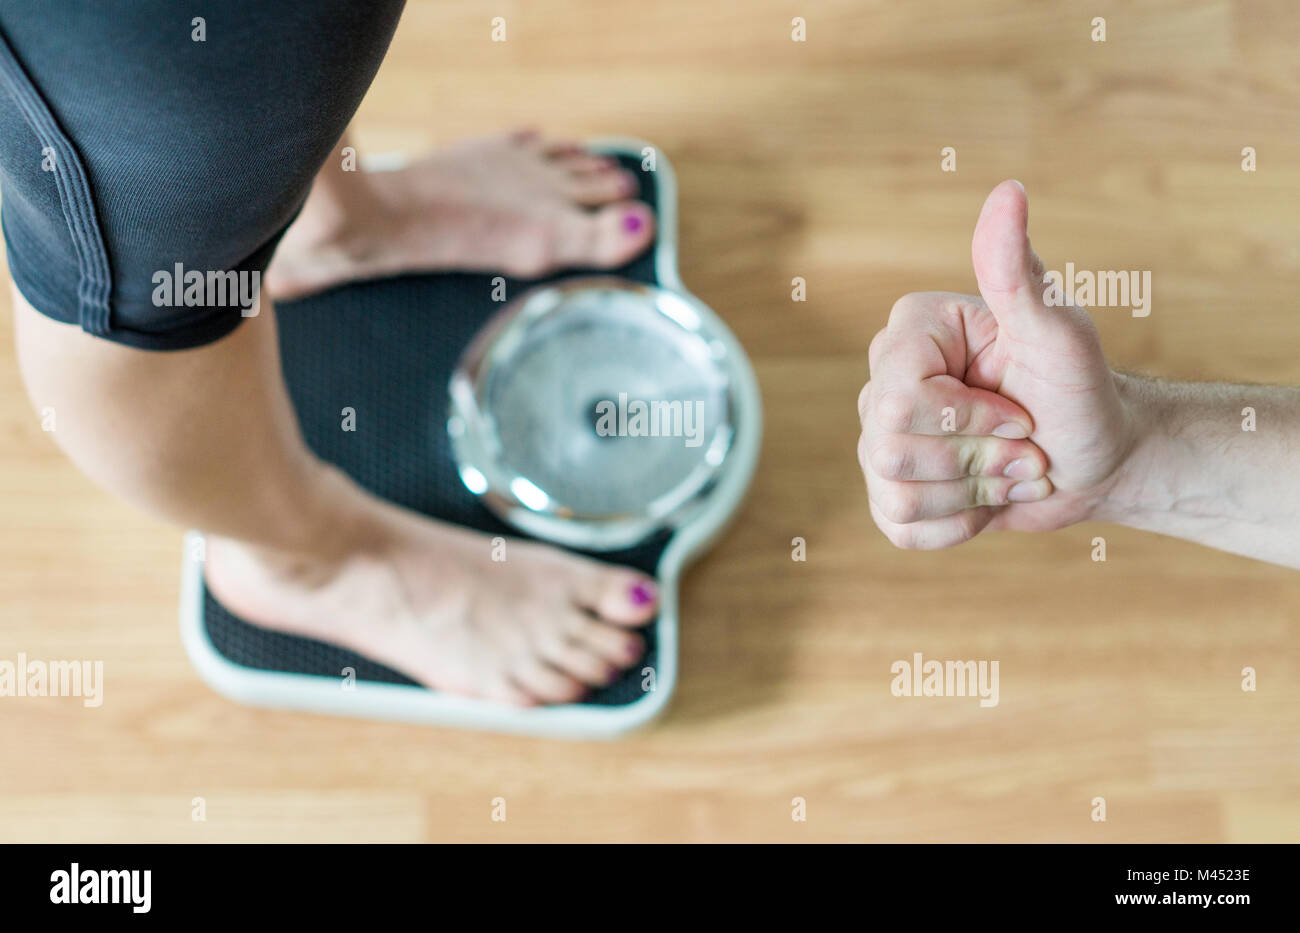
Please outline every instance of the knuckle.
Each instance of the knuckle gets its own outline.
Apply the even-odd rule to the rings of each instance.
[[[946,312],[955,318],[962,319],[988,311],[982,297],[955,293],[941,293],[940,297]]]
[[[917,534],[905,525],[888,525],[878,520],[875,525],[893,546],[905,551],[914,550],[917,539]]]
[[[894,533],[885,535],[885,537],[889,538],[889,542],[900,551],[920,551],[920,545],[917,540],[917,536],[904,528],[894,530]]]
[[[879,356],[884,352],[884,348],[886,337],[886,331],[882,329],[874,335],[869,345],[868,352],[868,358],[869,364],[872,369],[876,367]]]
[[[910,550],[929,551],[940,549],[945,546],[944,542],[935,538],[933,534],[923,535],[918,533],[914,538],[909,548]]]
[[[909,394],[896,390],[881,393],[874,401],[873,410],[876,422],[886,431],[894,433],[905,433],[910,429],[912,420],[913,401]]]
[[[922,549],[923,543],[915,530],[909,526],[897,526],[885,532],[886,536],[895,547],[904,550],[915,550]]]
[[[914,313],[918,308],[922,293],[908,293],[896,300],[891,308],[889,318],[891,323],[897,320],[902,320]]]
[[[869,408],[871,388],[871,382],[867,381],[862,388],[859,393],[857,401],[857,408],[860,420],[861,421],[865,420]]]
[[[968,511],[961,514],[958,524],[958,530],[960,537],[953,543],[961,543],[972,539],[982,530],[981,515],[974,511]]]
[[[921,517],[921,502],[918,495],[901,484],[888,484],[881,491],[879,505],[882,513],[892,523],[902,525],[913,523]]]
[[[869,451],[869,461],[872,471],[883,480],[900,480],[909,478],[912,473],[914,462],[913,454],[905,443],[891,439],[884,439]]]

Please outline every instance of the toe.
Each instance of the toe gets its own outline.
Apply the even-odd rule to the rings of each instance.
[[[631,667],[643,658],[646,649],[644,639],[634,631],[608,624],[585,616],[570,638],[618,669]]]
[[[554,668],[544,662],[539,657],[519,662],[511,672],[512,679],[526,693],[545,703],[568,703],[575,702],[587,693],[587,687],[577,679]]]
[[[519,685],[508,679],[503,678],[484,685],[477,691],[478,695],[485,699],[520,707],[529,707],[537,705],[537,699],[530,693]]]
[[[532,142],[540,153],[549,158],[558,158],[583,153],[586,149],[580,141],[571,139],[553,139],[535,138]]]
[[[561,672],[591,687],[600,687],[609,684],[617,675],[620,669],[603,658],[584,644],[573,640],[555,639],[538,647],[540,656]]]
[[[575,595],[575,603],[604,620],[618,625],[641,626],[653,619],[658,611],[658,591],[655,582],[642,574],[619,570],[602,570],[594,573],[582,583]]]
[[[529,126],[521,126],[509,131],[506,135],[508,140],[520,145],[541,147],[545,145],[539,130],[535,127]]]
[[[643,252],[653,242],[655,234],[655,219],[653,211],[645,203],[624,201],[609,205],[595,212],[575,210],[568,213],[560,227],[557,252],[560,263],[567,266],[593,266],[599,268],[613,268],[624,265]]]
[[[553,158],[553,162],[557,168],[562,169],[570,174],[579,176],[589,174],[603,173],[620,167],[618,161],[613,157],[580,150],[576,152],[565,153]]]
[[[598,206],[626,199],[635,194],[639,187],[636,178],[629,172],[612,166],[592,171],[575,173],[567,179],[565,184],[567,195],[573,202],[586,206]]]

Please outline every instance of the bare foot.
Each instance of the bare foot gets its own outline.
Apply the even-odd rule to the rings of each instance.
[[[434,153],[402,169],[389,172],[345,172],[327,165],[318,177],[298,219],[286,233],[267,272],[266,287],[278,298],[293,299],[346,281],[416,271],[492,271],[529,279],[569,267],[613,268],[624,264],[645,250],[654,239],[655,217],[648,205],[629,199],[639,190],[636,178],[610,157],[588,154],[577,143],[546,141],[530,130],[472,141]]]
[[[353,526],[336,528],[341,557],[269,554],[235,540],[209,536],[205,580],[222,603],[251,623],[348,647],[433,689],[524,706],[578,701],[591,688],[606,685],[641,658],[646,647],[637,630],[657,615],[655,583],[642,574],[520,540],[508,540],[505,561],[493,561],[490,537],[434,521],[361,494],[361,514]]]

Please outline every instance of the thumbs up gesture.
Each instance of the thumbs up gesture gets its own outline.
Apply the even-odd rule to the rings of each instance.
[[[938,549],[966,541],[986,528],[1037,531],[1057,528],[1089,518],[1107,495],[1136,440],[1135,421],[1125,409],[1088,313],[1080,308],[1045,305],[1045,268],[1027,240],[1027,196],[1019,182],[1005,181],[988,196],[975,228],[971,253],[981,298],[941,292],[912,293],[899,300],[870,346],[870,379],[858,397],[862,429],[858,450],[874,520],[894,545],[906,548]]]

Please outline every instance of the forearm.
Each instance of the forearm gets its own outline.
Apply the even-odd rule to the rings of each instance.
[[[329,547],[349,502],[346,481],[312,455],[304,443],[281,376],[274,315],[269,302],[231,334],[202,348],[171,352],[144,352],[92,337],[73,327],[52,321],[32,309],[15,289],[13,293],[19,361],[30,398],[39,414],[52,416],[53,438],[83,472],[100,485],[136,505],[172,522],[279,550],[296,551]]]
[[[1109,494],[1091,517],[1189,540],[1230,552],[1300,568],[1300,388],[1164,382],[1141,377],[1116,374],[1120,393],[1135,428],[1135,447],[1118,472]]]

